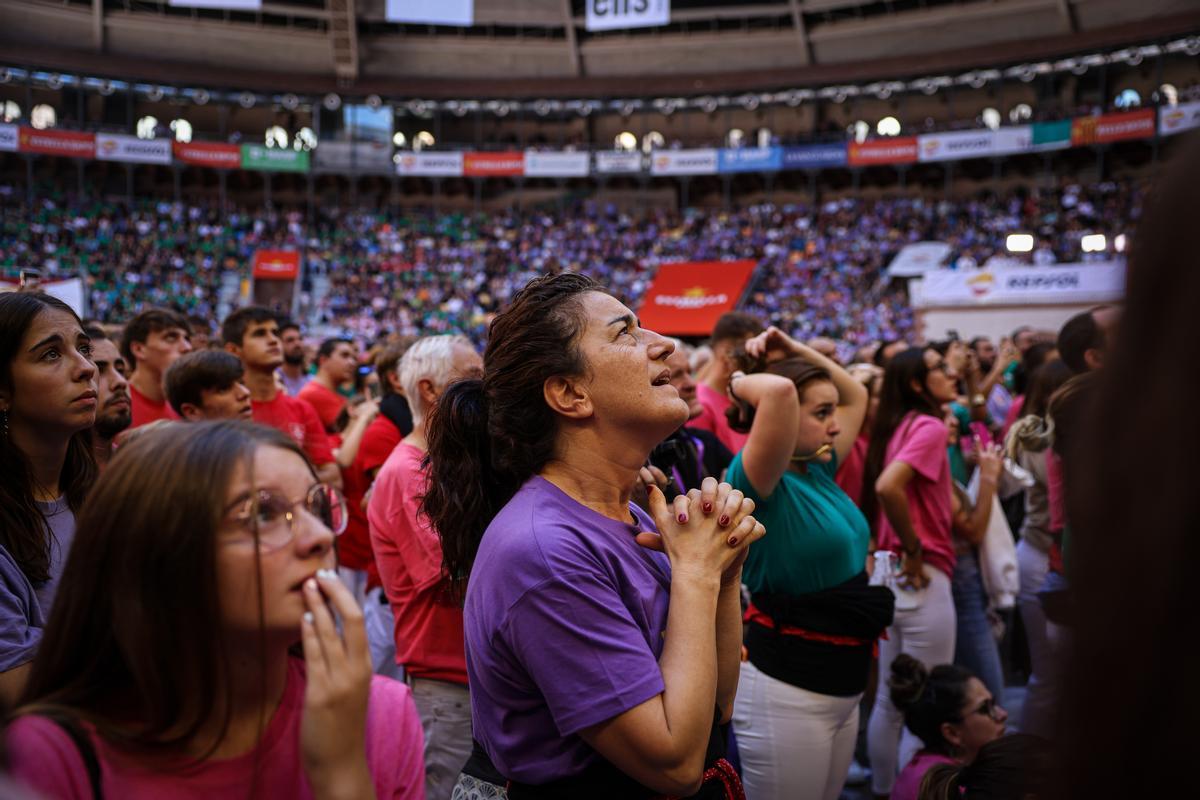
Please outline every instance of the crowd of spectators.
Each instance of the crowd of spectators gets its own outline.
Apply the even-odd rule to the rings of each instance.
[[[1054,188],[983,194],[960,200],[907,197],[832,200],[818,205],[757,205],[729,211],[695,209],[630,213],[588,202],[567,211],[530,211],[477,214],[323,210],[314,220],[292,210],[230,210],[166,202],[123,203],[46,197],[30,205],[16,192],[0,193],[0,271],[11,276],[24,267],[38,269],[45,277],[85,275],[90,315],[100,320],[126,320],[146,306],[173,307],[194,317],[216,320],[223,276],[248,277],[254,252],[261,248],[299,250],[306,269],[300,288],[300,316],[315,328],[372,339],[385,332],[417,335],[461,331],[481,343],[492,315],[532,276],[569,269],[595,276],[621,300],[636,308],[661,262],[752,258],[760,264],[742,307],[799,336],[828,336],[852,344],[907,336],[914,321],[904,282],[887,280],[886,266],[905,244],[933,239],[952,245],[950,267],[968,269],[1002,260],[1041,265],[1082,260],[1079,241],[1085,233],[1104,233],[1110,245],[1136,222],[1144,190],[1136,183],[1110,182],[1087,185],[1065,182]],[[1034,234],[1036,245],[1030,254],[1009,254],[1004,241],[1013,231]]]

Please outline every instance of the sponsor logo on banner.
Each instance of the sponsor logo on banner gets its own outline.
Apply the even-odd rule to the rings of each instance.
[[[717,149],[695,149],[693,150],[661,150],[654,152],[651,156],[651,173],[655,175],[708,175],[717,173],[718,163]]]
[[[0,152],[13,152],[19,149],[19,131],[18,126],[10,124],[0,123]]]
[[[85,133],[51,130],[38,130],[33,128],[23,127],[19,130],[20,150],[26,152],[60,156],[91,158],[95,153],[95,139],[92,133]]]
[[[1077,118],[1072,121],[1071,134],[1071,143],[1078,146],[1152,137],[1155,132],[1155,113],[1152,108],[1126,113]]]
[[[783,168],[788,169],[816,169],[834,167],[844,167],[847,163],[847,152],[845,143],[832,143],[790,147],[784,148],[783,155]]]
[[[550,152],[527,150],[524,156],[524,174],[528,177],[585,177],[589,174],[590,160],[589,154],[585,152]]]
[[[644,297],[639,312],[640,324],[647,329],[669,335],[705,336],[710,334],[718,318],[734,307],[745,290],[756,266],[755,260],[665,263],[661,265]]]
[[[134,136],[99,133],[96,136],[96,159],[130,163],[157,164],[171,164],[171,139],[140,139]]]
[[[503,176],[521,176],[524,172],[524,152],[469,152],[464,154],[463,167],[464,175],[472,177]]]
[[[670,13],[670,0],[586,0],[586,31],[596,31],[661,26],[669,23]]]
[[[242,145],[241,157],[242,168],[248,170],[297,172],[308,172],[310,159],[308,151],[297,151],[289,149],[271,148],[260,145]]]
[[[642,155],[637,152],[596,152],[595,157],[595,167],[597,173],[611,174],[616,173],[639,173],[642,169]]]
[[[255,250],[253,265],[253,275],[254,279],[279,280],[292,280],[297,278],[299,274],[299,252],[287,250]]]
[[[1001,127],[993,132],[993,155],[1009,154],[1027,152],[1032,149],[1032,128],[1028,126],[1013,126],[1011,127]]]
[[[462,27],[470,27],[474,24],[473,9],[473,0],[386,0],[385,19],[390,22],[408,23]]]
[[[763,147],[761,148],[728,148],[720,150],[718,154],[718,171],[724,173],[774,171],[781,169],[783,161],[783,150],[779,147]]]
[[[1125,270],[1124,263],[1109,262],[1039,267],[1015,267],[965,271],[953,270],[936,270],[925,273],[920,289],[915,295],[915,304],[921,307],[968,305],[1009,305],[1104,302],[1119,299],[1123,294]]]
[[[892,139],[872,140],[861,143],[849,143],[848,160],[851,166],[863,166],[914,163],[918,160],[918,141],[916,137],[901,137]]]
[[[919,145],[919,160],[923,162],[931,162],[982,157],[989,155],[993,152],[994,144],[993,132],[989,130],[920,135],[918,139]]]
[[[463,175],[464,169],[463,152],[441,152],[439,153],[402,153],[396,164],[396,170],[398,175],[437,177],[459,177]]]
[[[1070,120],[1058,120],[1060,121],[1034,123],[1031,127],[1032,141],[1032,150],[1037,151],[1043,151],[1065,149],[1071,146],[1071,130],[1072,126]]]
[[[1193,102],[1167,107],[1159,108],[1159,130],[1162,135],[1173,135],[1191,129],[1200,128],[1200,102]],[[0,149],[4,149],[1,145]]]
[[[184,143],[176,141],[173,146],[175,158],[182,162],[199,166],[227,169],[238,169],[241,165],[241,148],[237,145],[232,144],[196,142],[190,143]]]

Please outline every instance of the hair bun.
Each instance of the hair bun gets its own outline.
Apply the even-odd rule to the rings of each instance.
[[[888,681],[891,699],[896,707],[903,712],[907,712],[919,702],[928,684],[929,672],[920,661],[908,654],[901,653],[894,660],[891,667],[891,675]]]

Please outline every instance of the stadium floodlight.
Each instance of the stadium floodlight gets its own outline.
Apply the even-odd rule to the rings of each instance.
[[[1009,252],[1016,253],[1025,253],[1033,251],[1034,239],[1031,234],[1010,234],[1007,238],[1006,243],[1006,247]]]
[[[1104,252],[1107,247],[1107,242],[1104,234],[1088,234],[1081,237],[1081,250],[1086,253]]]
[[[1127,240],[1126,235],[1122,233],[1117,235],[1114,239],[1114,248],[1118,253],[1122,253],[1126,250]]]

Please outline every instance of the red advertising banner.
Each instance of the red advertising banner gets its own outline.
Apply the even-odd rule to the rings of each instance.
[[[848,164],[852,166],[867,166],[914,163],[918,161],[918,139],[914,137],[900,137],[887,139],[872,140],[861,143],[850,143],[848,149]]]
[[[95,153],[95,138],[93,134],[87,133],[53,130],[39,130],[23,126],[19,133],[19,151],[24,152],[60,156],[91,158]]]
[[[524,152],[469,152],[464,154],[463,169],[463,174],[472,177],[503,176],[520,176],[524,174]]]
[[[639,313],[641,327],[660,333],[669,335],[708,336],[721,315],[733,309],[743,293],[756,265],[754,260],[734,261],[684,262],[662,264],[643,300]]]
[[[1131,112],[1089,117],[1083,117],[1072,120],[1071,135],[1071,142],[1073,146],[1107,143],[1125,140],[1147,138],[1154,136],[1156,128],[1155,112],[1152,108]]]
[[[174,155],[177,160],[184,163],[200,166],[227,169],[238,169],[241,165],[241,149],[239,145],[231,144],[199,142],[188,143],[174,142]]]
[[[299,253],[295,251],[277,250],[257,250],[254,255],[253,266],[253,277],[257,280],[295,280],[299,274]]]

